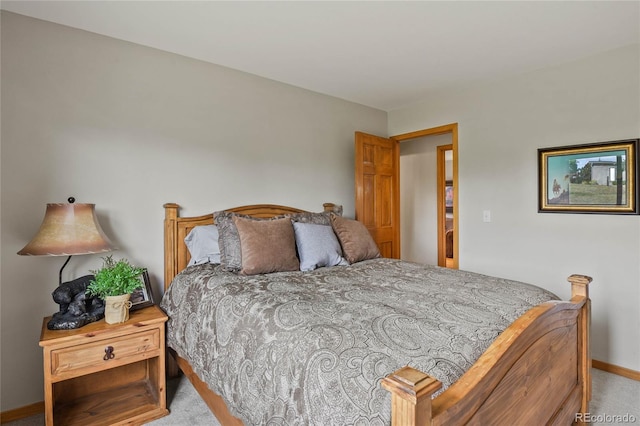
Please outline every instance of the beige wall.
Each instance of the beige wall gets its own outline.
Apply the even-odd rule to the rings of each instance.
[[[354,216],[353,131],[387,135],[387,117],[385,112],[184,57],[2,11],[1,35],[2,44],[1,275],[1,412],[42,400],[42,357],[38,342],[42,318],[58,309],[49,295],[57,285],[57,274],[64,257],[22,257],[15,254],[38,230],[47,202],[64,202],[71,194],[80,202],[94,202],[103,228],[120,249],[113,254],[149,268],[157,290],[162,283],[163,202],[178,202],[184,206],[183,215],[196,215],[243,204],[276,203],[318,211],[327,200],[345,205],[345,215]],[[100,256],[75,256],[65,270],[65,281],[84,274],[100,265]]]
[[[624,216],[573,214],[543,214],[537,212],[537,148],[640,137],[640,44],[627,47],[564,65],[490,83],[434,93],[421,105],[389,112],[389,135],[399,134],[455,122],[459,122],[459,160],[460,268],[534,283],[549,289],[565,299],[569,296],[569,286],[565,278],[574,272],[594,277],[591,293],[593,301],[593,358],[636,370],[640,367],[640,216]],[[492,210],[492,223],[483,223],[482,210]]]

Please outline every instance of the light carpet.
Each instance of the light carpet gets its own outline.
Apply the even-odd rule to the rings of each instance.
[[[640,425],[640,382],[599,370],[593,368],[593,392],[588,421],[594,425],[607,425],[623,423]],[[153,426],[219,426],[218,422],[187,379],[183,375],[179,378],[169,380],[167,388],[167,404],[170,410],[170,415],[147,424]],[[39,426],[44,425],[44,415],[41,414],[5,424],[9,426]]]

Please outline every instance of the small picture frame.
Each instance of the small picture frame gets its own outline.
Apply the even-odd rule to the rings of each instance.
[[[639,139],[632,139],[581,145],[538,149],[538,159],[539,173],[538,188],[539,212],[573,213],[624,214],[638,214],[638,187],[637,183]]]
[[[446,212],[452,214],[453,210],[454,190],[453,181],[449,180],[448,179],[445,183],[445,204]]]
[[[141,278],[144,283],[142,287],[134,291],[131,295],[130,301],[132,302],[131,311],[154,305],[153,295],[149,278],[148,271],[145,269],[143,273],[141,274]]]

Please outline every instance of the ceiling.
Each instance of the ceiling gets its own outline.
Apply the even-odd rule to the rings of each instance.
[[[1,1],[2,9],[191,57],[388,111],[410,105],[426,99],[436,91],[482,81],[488,81],[555,65],[634,43],[640,43],[640,1],[470,1],[386,1],[364,2],[299,1],[295,2],[257,1]]]

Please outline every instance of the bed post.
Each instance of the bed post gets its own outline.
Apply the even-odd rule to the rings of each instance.
[[[389,391],[392,395],[391,404],[391,425],[405,425],[426,426],[431,425],[432,413],[432,394],[442,387],[442,383],[436,379],[409,366],[405,366],[386,377],[382,380],[382,387]]]
[[[333,203],[323,203],[323,210],[324,212],[328,212],[330,213],[335,211],[336,207],[340,207],[341,206],[337,206]]]
[[[591,371],[590,334],[591,310],[591,302],[589,298],[589,284],[593,279],[588,276],[575,274],[568,277],[571,287],[572,302],[576,302],[584,299],[585,302],[580,311],[578,322],[578,332],[579,380],[582,386],[581,413],[588,413],[592,390]]]
[[[177,218],[179,205],[175,203],[167,203],[163,206],[165,209],[165,219],[164,224],[165,228],[164,239],[164,251],[165,255],[164,262],[164,290],[166,291],[173,278],[178,273],[177,268],[176,253],[175,246],[177,235]]]
[[[164,225],[165,229],[164,236],[164,291],[166,291],[177,273],[177,263],[175,246],[177,237],[177,221],[179,205],[175,203],[167,203],[163,206],[165,209],[165,216]],[[166,362],[166,373],[168,377],[177,377],[179,374],[179,368],[173,356],[167,351]]]

